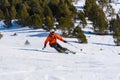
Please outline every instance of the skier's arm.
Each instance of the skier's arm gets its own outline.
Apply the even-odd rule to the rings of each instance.
[[[56,38],[63,42],[67,43],[68,42],[64,40],[60,35],[56,34]]]
[[[49,40],[49,37],[47,37],[44,43],[44,45],[43,49],[47,47],[46,46]]]

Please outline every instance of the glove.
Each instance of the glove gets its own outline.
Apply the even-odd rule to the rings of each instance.
[[[64,40],[64,43],[66,43],[68,42]]]

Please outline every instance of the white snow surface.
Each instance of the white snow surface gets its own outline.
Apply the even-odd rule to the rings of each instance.
[[[120,46],[115,46],[114,41],[112,35],[107,35],[101,36],[103,35],[96,35],[88,32],[93,31],[88,27],[92,25],[89,25],[84,29],[83,30],[88,40],[88,44],[81,44],[77,43],[77,39],[73,38],[68,38],[62,37],[67,41],[72,44],[72,45],[65,43],[62,42],[58,40],[58,43],[67,48],[78,53],[74,54],[67,54],[59,53],[54,49],[48,46],[48,43],[45,49],[46,50],[42,50],[44,43],[44,41],[49,33],[41,29],[34,30],[27,27],[21,27],[13,22],[13,27],[8,29],[4,28],[3,27],[4,24],[1,20],[0,25],[0,31],[2,35],[3,33],[3,37],[4,38],[0,39],[0,80],[120,80]],[[26,40],[30,41],[30,45],[25,45]],[[17,36],[11,36],[15,33],[17,33]]]

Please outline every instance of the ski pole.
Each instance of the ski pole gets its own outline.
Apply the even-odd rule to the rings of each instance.
[[[67,44],[71,44],[70,45],[76,48],[79,48],[70,43]]]
[[[83,53],[86,54],[86,52],[83,52],[82,49],[80,49],[76,46],[72,45],[74,44],[68,43],[69,44],[74,47],[80,50],[82,52],[79,53]]]

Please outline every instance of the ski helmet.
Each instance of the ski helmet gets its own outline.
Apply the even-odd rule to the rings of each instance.
[[[52,29],[51,28],[50,33],[54,33],[55,31],[56,30]]]

